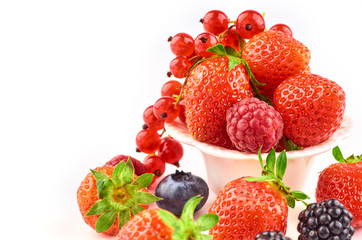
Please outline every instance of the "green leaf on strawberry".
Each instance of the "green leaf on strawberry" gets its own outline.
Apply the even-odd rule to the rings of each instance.
[[[231,47],[227,46],[225,46],[225,48],[227,55],[236,57],[241,58],[241,54]]]
[[[170,212],[160,209],[159,214],[164,223],[170,227],[174,230],[172,237],[172,239],[177,240],[200,239],[211,239],[212,237],[201,232],[206,231],[214,227],[218,223],[219,219],[218,215],[212,214],[207,214],[200,216],[198,220],[194,222],[193,214],[197,206],[203,197],[199,196],[194,196],[188,200],[184,206],[181,216],[178,218]]]
[[[287,187],[283,181],[283,178],[287,168],[287,156],[285,151],[282,151],[276,158],[276,153],[274,149],[269,152],[266,158],[266,166],[263,165],[263,161],[261,155],[261,151],[259,148],[258,158],[262,168],[262,176],[258,177],[248,177],[243,180],[251,182],[262,182],[266,181],[279,190],[279,192],[285,196],[287,202],[289,207],[294,208],[295,206],[295,201],[297,200],[301,201],[306,204],[303,200],[309,199],[309,196],[301,191],[291,191],[289,187]]]
[[[293,197],[299,199],[304,200],[309,198],[308,195],[307,196],[304,192],[296,190],[294,191],[291,192],[291,193]]]
[[[205,214],[201,216],[200,216],[198,220],[196,221],[196,225],[197,225],[200,231],[206,231],[212,228],[218,222],[219,218],[217,215],[213,214]]]
[[[362,155],[356,156],[353,155],[353,154],[345,159],[339,147],[337,146],[333,148],[332,153],[332,154],[337,161],[341,163],[354,163],[358,162],[362,160]]]
[[[120,229],[131,217],[131,212],[133,216],[145,209],[141,205],[149,204],[159,200],[159,198],[149,193],[141,191],[142,189],[147,187],[153,181],[153,174],[145,174],[134,179],[134,169],[130,157],[126,163],[122,161],[115,167],[112,174],[112,178],[101,172],[92,170],[91,171],[97,182],[96,182],[99,200],[93,205],[87,213],[86,216],[101,215],[98,219],[96,225],[96,232],[103,232],[107,230],[111,227],[118,217],[119,227]]]
[[[227,56],[227,53],[223,45],[221,44],[217,44],[211,47],[206,50],[207,52],[211,52],[217,55],[218,56]]]
[[[284,151],[282,151],[278,156],[276,164],[277,168],[276,169],[276,175],[278,178],[278,179],[282,180],[284,176],[286,169],[287,165],[287,161],[286,152]]]
[[[234,67],[238,65],[242,62],[240,58],[233,56],[228,56],[229,62],[229,66],[228,70],[231,71]]]
[[[283,137],[283,143],[286,151],[300,150],[304,148],[298,146],[291,141],[291,140],[284,136]]]

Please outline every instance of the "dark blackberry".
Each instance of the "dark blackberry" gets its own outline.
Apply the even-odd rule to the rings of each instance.
[[[293,240],[290,238],[285,236],[282,232],[278,231],[267,231],[257,234],[254,240]]]
[[[297,227],[297,229],[300,234],[297,240],[331,240],[351,240],[354,233],[354,228],[350,224],[352,220],[352,215],[338,200],[334,199],[330,199],[320,202],[322,203],[313,203],[308,205],[307,208],[300,213],[298,218],[300,222]]]

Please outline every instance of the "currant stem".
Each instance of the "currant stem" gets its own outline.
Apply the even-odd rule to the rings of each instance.
[[[223,32],[218,35],[217,36],[218,41],[220,41],[220,39],[228,35],[230,31],[235,25],[236,24],[233,24],[230,26]]]
[[[161,138],[166,131],[165,127],[160,135]]]

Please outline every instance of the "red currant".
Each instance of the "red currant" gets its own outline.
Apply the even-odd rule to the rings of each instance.
[[[165,162],[163,162],[159,156],[155,155],[148,155],[143,161],[144,166],[145,166],[148,173],[153,173],[155,176],[154,181],[155,179],[156,178],[161,176],[164,174],[166,166],[165,167]]]
[[[199,20],[203,23],[203,26],[206,32],[209,32],[214,34],[217,35],[227,30],[229,22],[229,20],[227,16],[224,12],[217,10],[214,10],[207,12],[203,19]]]
[[[237,33],[235,29],[236,28],[232,28],[224,34],[223,33],[219,41],[224,46],[228,46],[234,49],[239,52],[240,50],[239,41]]]
[[[170,39],[170,47],[172,52],[177,56],[183,56],[187,57],[193,54],[194,52],[194,39],[189,35],[185,33],[179,33],[172,37]]]
[[[252,10],[247,10],[243,12],[242,12],[238,17],[235,24],[237,33],[243,38],[245,39],[249,39],[255,35],[259,33],[264,31],[265,27],[265,22],[263,17],[259,12]]]
[[[217,44],[218,42],[217,38],[214,34],[206,32],[199,34],[195,39],[195,51],[199,56],[207,58],[212,56],[215,53],[207,52],[206,50],[211,47]]]
[[[160,145],[161,139],[160,135],[157,132],[150,129],[144,129],[139,132],[136,137],[136,141],[137,149],[142,152],[145,153],[153,153],[157,151]]]
[[[159,119],[154,115],[153,106],[152,104],[151,106],[147,107],[143,113],[143,119],[148,128],[156,131],[164,128],[164,119]]]
[[[163,85],[161,89],[161,96],[168,96],[173,97],[175,95],[179,95],[182,87],[182,84],[179,82],[174,80],[170,80]]]
[[[179,167],[179,162],[183,156],[184,152],[181,143],[174,139],[170,137],[166,137],[161,140],[161,143],[158,152],[158,156],[166,163],[172,164],[178,167]]]
[[[288,26],[284,24],[277,24],[273,26],[268,30],[276,31],[280,31],[285,33],[291,36],[291,37],[293,36],[292,31],[289,26]]]
[[[170,71],[173,76],[177,78],[185,78],[189,70],[192,66],[193,65],[192,61],[183,56],[178,56],[180,57],[177,57],[170,62]]]
[[[156,117],[160,119],[164,119],[167,123],[174,121],[179,115],[180,109],[179,104],[175,105],[176,101],[173,97],[166,96],[158,99],[153,106],[153,110]]]

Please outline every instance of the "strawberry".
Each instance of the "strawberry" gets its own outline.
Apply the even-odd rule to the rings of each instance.
[[[232,144],[226,132],[226,110],[234,104],[244,98],[254,96],[249,81],[249,76],[247,70],[240,60],[235,63],[235,57],[227,55],[223,46],[219,44],[207,50],[212,51],[218,48],[222,53],[216,52],[222,57],[216,57],[202,61],[192,68],[189,75],[186,80],[186,85],[183,92],[183,97],[185,104],[186,123],[190,133],[196,140],[223,147],[231,148]]]
[[[303,73],[289,78],[281,83],[274,92],[273,100],[273,104],[276,110],[281,114],[284,125],[284,135],[297,145],[301,147],[306,147],[318,144],[328,139],[338,128],[342,123],[345,107],[345,94],[342,88],[333,81],[314,74]]]
[[[102,232],[109,235],[116,235],[121,227],[134,215],[144,210],[147,205],[160,199],[159,198],[147,192],[146,187],[152,182],[153,174],[143,174],[135,179],[134,170],[130,157],[127,162],[122,161],[115,167],[106,165],[93,170],[84,178],[79,187],[77,193],[78,206],[84,220],[87,224],[98,232]],[[143,204],[143,207],[138,204]]]
[[[352,155],[345,159],[342,154],[338,146],[332,150],[334,158],[339,162],[330,165],[321,172],[318,179],[315,195],[317,202],[320,202],[327,199],[334,198],[343,204],[345,208],[351,212],[353,216],[353,220],[351,224],[354,227],[361,227],[362,225],[362,155],[358,156]]]
[[[150,209],[143,211],[132,218],[132,220],[128,221],[126,225],[122,228],[117,237],[118,240],[141,239],[151,239],[155,240],[157,239],[168,240],[172,240],[173,229],[166,225],[162,220],[159,213],[159,209]]]
[[[271,98],[276,87],[283,81],[289,77],[302,72],[306,67],[307,69],[310,59],[310,50],[300,42],[296,40],[292,37],[280,31],[264,31],[254,36],[246,43],[241,57],[246,60],[252,72],[257,80],[265,85],[259,87],[261,93],[266,95]]]
[[[241,177],[230,182],[225,185],[210,208],[209,213],[214,213],[220,217],[219,223],[208,232],[213,236],[213,240],[226,239],[254,239],[258,233],[266,231],[279,231],[285,234],[287,229],[288,206],[295,207],[295,200],[299,199],[303,200],[309,197],[300,191],[292,191],[281,181],[285,172],[287,163],[286,152],[281,152],[276,160],[276,153],[273,148],[269,153],[266,159],[266,166],[263,166],[263,162],[260,149],[258,154],[263,174],[261,177]]]
[[[126,223],[117,236],[117,240],[177,240],[200,239],[210,239],[212,236],[200,233],[209,229],[217,223],[219,218],[213,214],[207,214],[200,216],[196,223],[194,221],[193,214],[197,205],[201,201],[202,197],[198,196],[194,196],[188,200],[184,206],[182,214],[179,219],[174,215],[167,211],[159,209],[149,209],[139,213]]]

